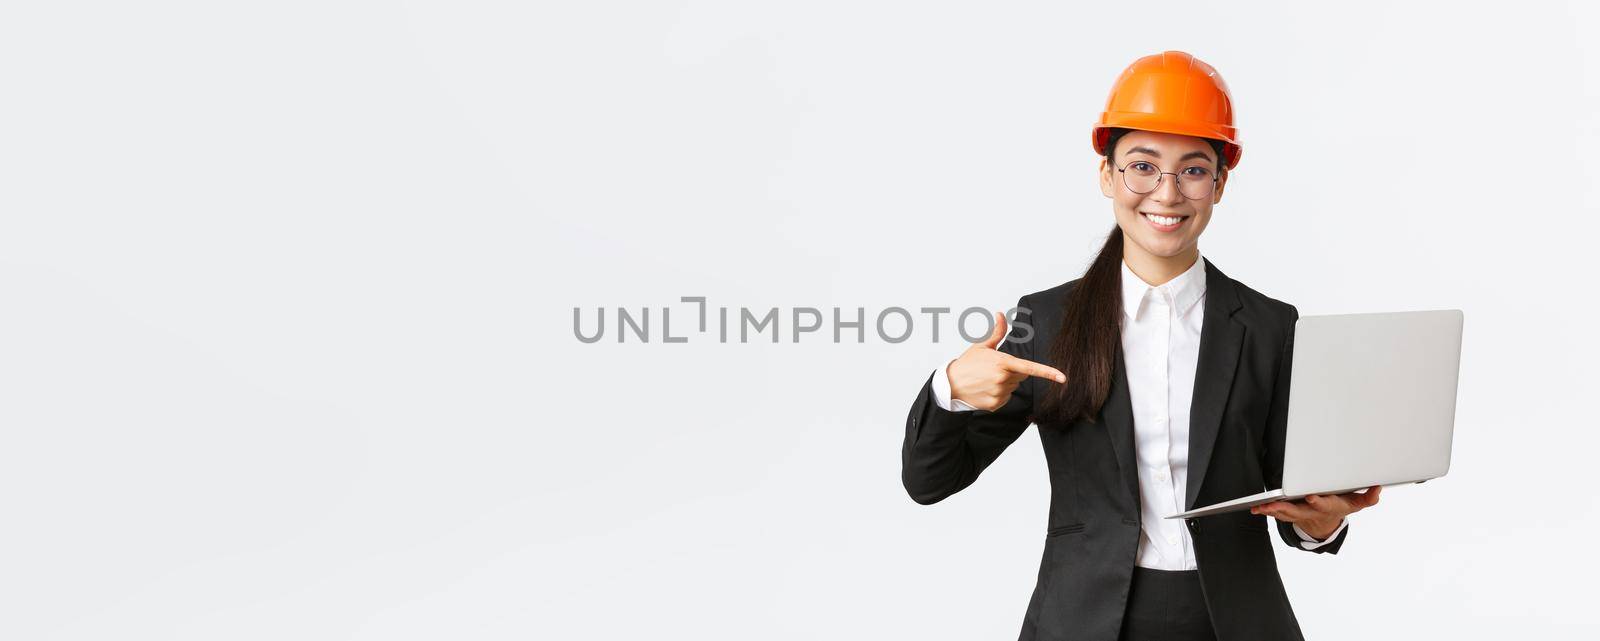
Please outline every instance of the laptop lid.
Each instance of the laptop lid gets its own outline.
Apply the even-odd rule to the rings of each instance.
[[[1373,485],[1412,482],[1443,476],[1449,468],[1455,411],[1463,320],[1461,310],[1426,311],[1306,316],[1297,319],[1292,358],[1283,488],[1288,496],[1356,489]]]

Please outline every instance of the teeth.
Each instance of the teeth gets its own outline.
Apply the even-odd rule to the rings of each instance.
[[[1182,220],[1181,217],[1169,217],[1150,214],[1144,214],[1149,218],[1155,222],[1162,225],[1173,225]]]

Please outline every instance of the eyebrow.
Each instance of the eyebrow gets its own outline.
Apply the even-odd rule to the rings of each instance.
[[[1179,158],[1179,162],[1194,158],[1199,158],[1214,162],[1212,158],[1206,153],[1199,151],[1192,151]],[[1134,147],[1126,152],[1127,154],[1138,153],[1145,153],[1160,159],[1160,153],[1153,149],[1146,147]]]

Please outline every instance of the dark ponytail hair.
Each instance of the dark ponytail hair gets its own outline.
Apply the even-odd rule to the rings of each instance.
[[[1049,349],[1048,363],[1066,374],[1066,384],[1050,386],[1033,417],[1039,425],[1055,424],[1063,427],[1079,420],[1095,422],[1109,392],[1120,342],[1121,318],[1121,265],[1123,261],[1124,236],[1120,226],[1114,226],[1100,251],[1069,295],[1064,305],[1060,327]],[[1114,154],[1117,143],[1129,129],[1112,129],[1104,148],[1107,163],[1115,170]],[[1220,174],[1226,171],[1222,166],[1223,141],[1208,139],[1216,155]]]
[[[1109,392],[1120,334],[1121,267],[1124,238],[1120,227],[1114,226],[1102,248],[1065,302],[1061,325],[1049,349],[1048,362],[1066,374],[1066,384],[1049,386],[1034,420],[1041,425],[1053,422],[1064,426],[1078,420],[1094,421]]]

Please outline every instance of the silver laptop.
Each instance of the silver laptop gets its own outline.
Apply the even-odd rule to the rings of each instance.
[[[1294,340],[1282,488],[1190,510],[1165,518],[1186,518],[1241,510],[1278,500],[1292,500],[1315,494],[1337,494],[1374,486],[1419,483],[1445,475],[1450,465],[1463,321],[1461,310],[1306,316],[1297,320]]]

